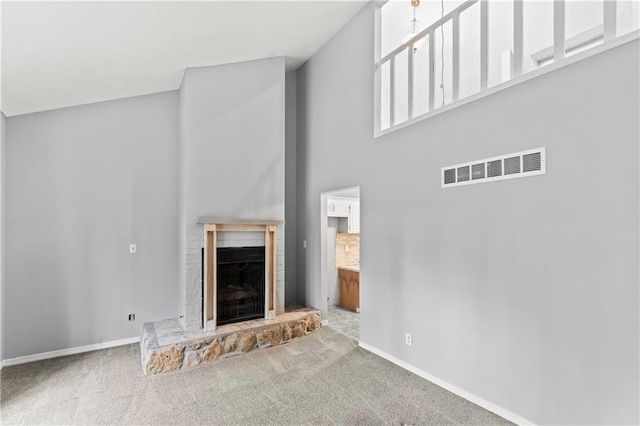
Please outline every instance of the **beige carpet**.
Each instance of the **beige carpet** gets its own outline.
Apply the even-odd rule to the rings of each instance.
[[[326,326],[313,334],[283,345],[181,371],[146,377],[142,375],[137,344],[4,368],[1,377],[0,424],[238,424],[468,424],[483,425],[508,423],[503,419],[420,378],[358,347],[354,340]]]

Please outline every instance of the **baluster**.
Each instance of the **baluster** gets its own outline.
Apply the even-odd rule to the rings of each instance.
[[[408,46],[408,56],[407,60],[408,72],[408,89],[407,100],[408,104],[407,108],[408,120],[411,120],[413,117],[413,92],[414,74],[413,70],[414,52],[414,41]]]
[[[395,56],[389,59],[390,69],[390,113],[390,127],[393,127],[395,124],[395,60]]]
[[[428,68],[429,72],[429,111],[433,111],[434,107],[435,83],[435,49],[434,30],[429,31],[429,64]]]
[[[459,23],[459,13],[457,13],[453,16],[452,23],[452,37],[453,35],[452,44],[452,102],[457,102],[459,95],[459,80],[460,76],[459,67],[459,61],[460,57],[459,50],[460,41],[459,30],[460,32]]]
[[[480,51],[480,78],[481,90],[485,90],[487,88],[488,74],[488,0],[480,0],[480,40],[481,44]]]
[[[565,0],[554,0],[554,62],[557,62],[563,59],[565,55]]]
[[[603,0],[603,41],[606,42],[612,40],[616,37],[617,29],[617,0]]]
[[[522,74],[523,64],[523,28],[524,24],[523,19],[523,0],[514,0],[514,66],[512,79]]]

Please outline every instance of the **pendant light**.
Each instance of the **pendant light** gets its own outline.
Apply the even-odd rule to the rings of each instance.
[[[404,44],[408,43],[418,32],[418,22],[416,16],[416,10],[420,5],[420,0],[411,0],[411,5],[413,9],[413,17],[411,21],[410,32],[409,34],[402,38],[401,43]],[[420,48],[425,45],[428,40],[428,35],[417,40],[413,44],[413,54]]]

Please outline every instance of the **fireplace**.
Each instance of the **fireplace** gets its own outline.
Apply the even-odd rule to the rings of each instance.
[[[215,330],[216,326],[261,318],[269,320],[275,319],[277,313],[284,311],[284,289],[278,287],[278,282],[283,282],[283,254],[277,243],[278,227],[283,225],[283,221],[230,219],[226,218],[204,217],[197,221],[204,224],[203,293],[203,306],[202,317],[205,330]],[[250,240],[253,244],[239,244]]]
[[[217,325],[221,325],[255,319],[263,318],[265,305],[264,301],[265,277],[265,246],[260,247],[237,247],[217,248]]]

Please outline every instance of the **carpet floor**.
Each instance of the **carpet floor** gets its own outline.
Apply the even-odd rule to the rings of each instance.
[[[505,420],[381,358],[358,347],[356,341],[328,327],[324,327],[313,334],[279,346],[198,366],[190,369],[146,377],[141,372],[138,345],[131,345],[8,367],[2,370],[0,384],[0,424],[222,424],[226,425],[267,424],[396,424],[472,424],[476,425],[509,424]]]

